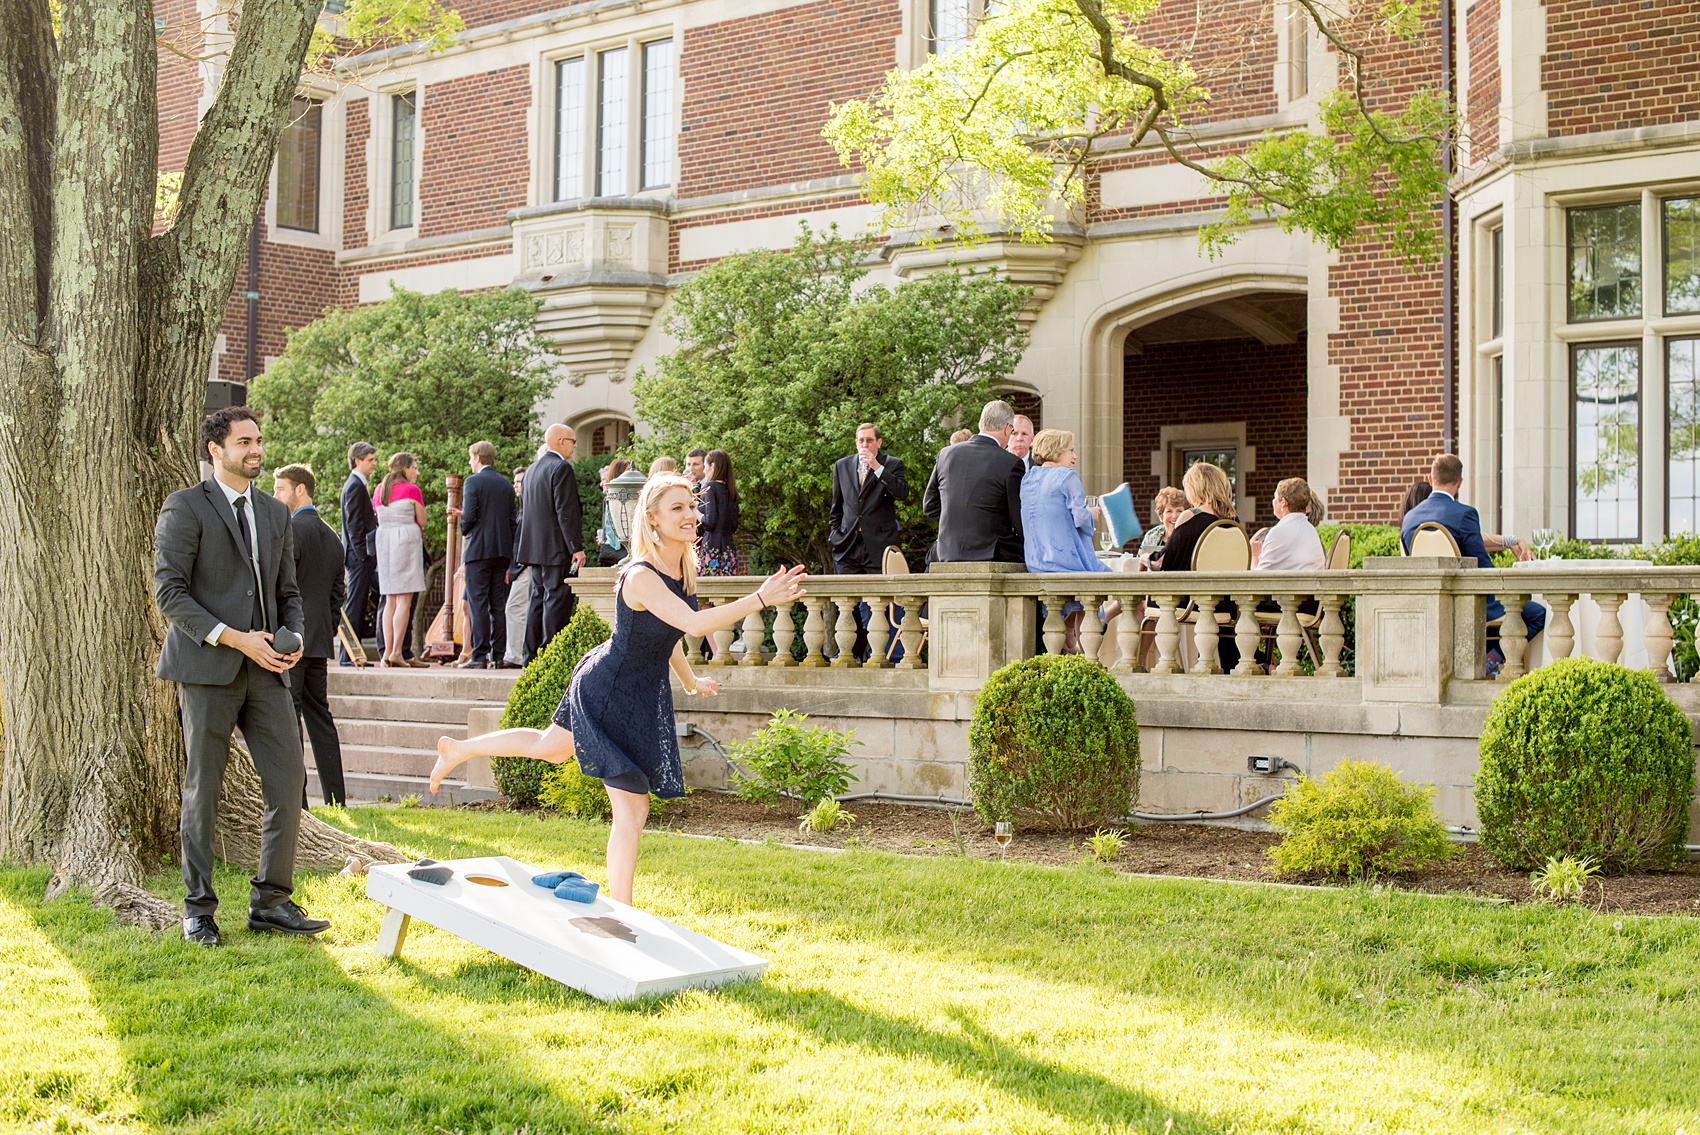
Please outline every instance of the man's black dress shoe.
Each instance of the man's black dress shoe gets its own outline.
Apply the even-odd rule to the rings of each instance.
[[[504,669],[523,669],[523,664],[504,659],[498,663],[494,664],[495,668]]]
[[[250,908],[247,920],[248,930],[264,932],[272,931],[301,936],[313,936],[329,928],[329,920],[309,918],[293,901],[286,901],[275,907],[267,909]]]
[[[217,947],[223,943],[218,927],[212,915],[203,916],[189,916],[182,919],[183,936],[186,942],[205,947]]]

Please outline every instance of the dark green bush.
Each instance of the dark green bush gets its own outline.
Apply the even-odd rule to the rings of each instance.
[[[806,724],[807,715],[785,708],[771,715],[769,724],[732,749],[730,757],[749,772],[736,775],[737,792],[742,798],[771,805],[788,795],[800,799],[806,808],[842,794],[856,777],[847,759],[851,747],[862,744],[853,738],[853,731],[831,731]]]
[[[1134,705],[1111,675],[1095,661],[1076,655],[1044,655],[1008,664],[994,673],[978,695],[970,727],[969,782],[977,813],[983,822],[1007,821],[1068,829],[1094,828],[1131,813],[1137,799],[1140,770],[1138,730]]]
[[[1268,853],[1280,874],[1362,877],[1417,869],[1448,856],[1451,851],[1444,826],[1433,808],[1433,787],[1406,785],[1393,770],[1370,760],[1346,760],[1321,778],[1300,777],[1271,808],[1270,825],[1284,836]]]
[[[1695,745],[1688,720],[1649,673],[1591,659],[1570,658],[1542,667],[1515,681],[1497,697],[1484,725],[1475,793],[1485,849],[1508,868],[1534,869],[1559,856],[1590,857],[1608,872],[1669,867],[1682,852],[1695,783]]]
[[[546,729],[570,682],[573,672],[586,653],[612,635],[610,627],[588,604],[580,603],[569,623],[524,669],[511,691],[500,724],[502,728],[522,727]],[[552,767],[546,762],[525,758],[491,758],[492,770],[497,786],[505,796],[516,803],[537,804],[540,800],[543,774]]]

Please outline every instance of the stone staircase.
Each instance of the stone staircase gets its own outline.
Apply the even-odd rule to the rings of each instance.
[[[445,735],[460,739],[468,735],[468,714],[477,709],[501,711],[519,671],[463,671],[440,667],[425,669],[352,668],[333,665],[329,668],[328,689],[332,712],[337,721],[348,798],[352,801],[371,801],[383,796],[395,801],[412,794],[423,804],[458,804],[498,797],[486,760],[471,761],[456,771],[457,778],[445,780],[437,797],[428,790],[428,774],[435,761],[437,737]],[[309,799],[315,802],[323,800],[310,745],[307,749]]]

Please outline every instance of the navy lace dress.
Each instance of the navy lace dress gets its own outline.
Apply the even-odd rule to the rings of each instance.
[[[589,652],[577,668],[566,693],[552,718],[555,723],[572,732],[579,769],[616,789],[674,799],[685,794],[675,728],[669,673],[669,659],[684,633],[647,611],[634,611],[623,599],[623,586],[616,590],[616,616],[612,637]],[[686,594],[683,583],[644,561],[635,561],[627,571],[655,570],[677,597],[696,610],[697,596]]]

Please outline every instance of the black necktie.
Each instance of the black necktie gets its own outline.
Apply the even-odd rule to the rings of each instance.
[[[252,565],[253,555],[246,513],[246,496],[238,496],[234,502],[239,538],[245,555]]]
[[[236,497],[234,504],[240,542],[256,583],[255,596],[256,624],[249,629],[265,629],[266,617],[262,583],[253,551],[246,509],[247,500],[244,495]]]

